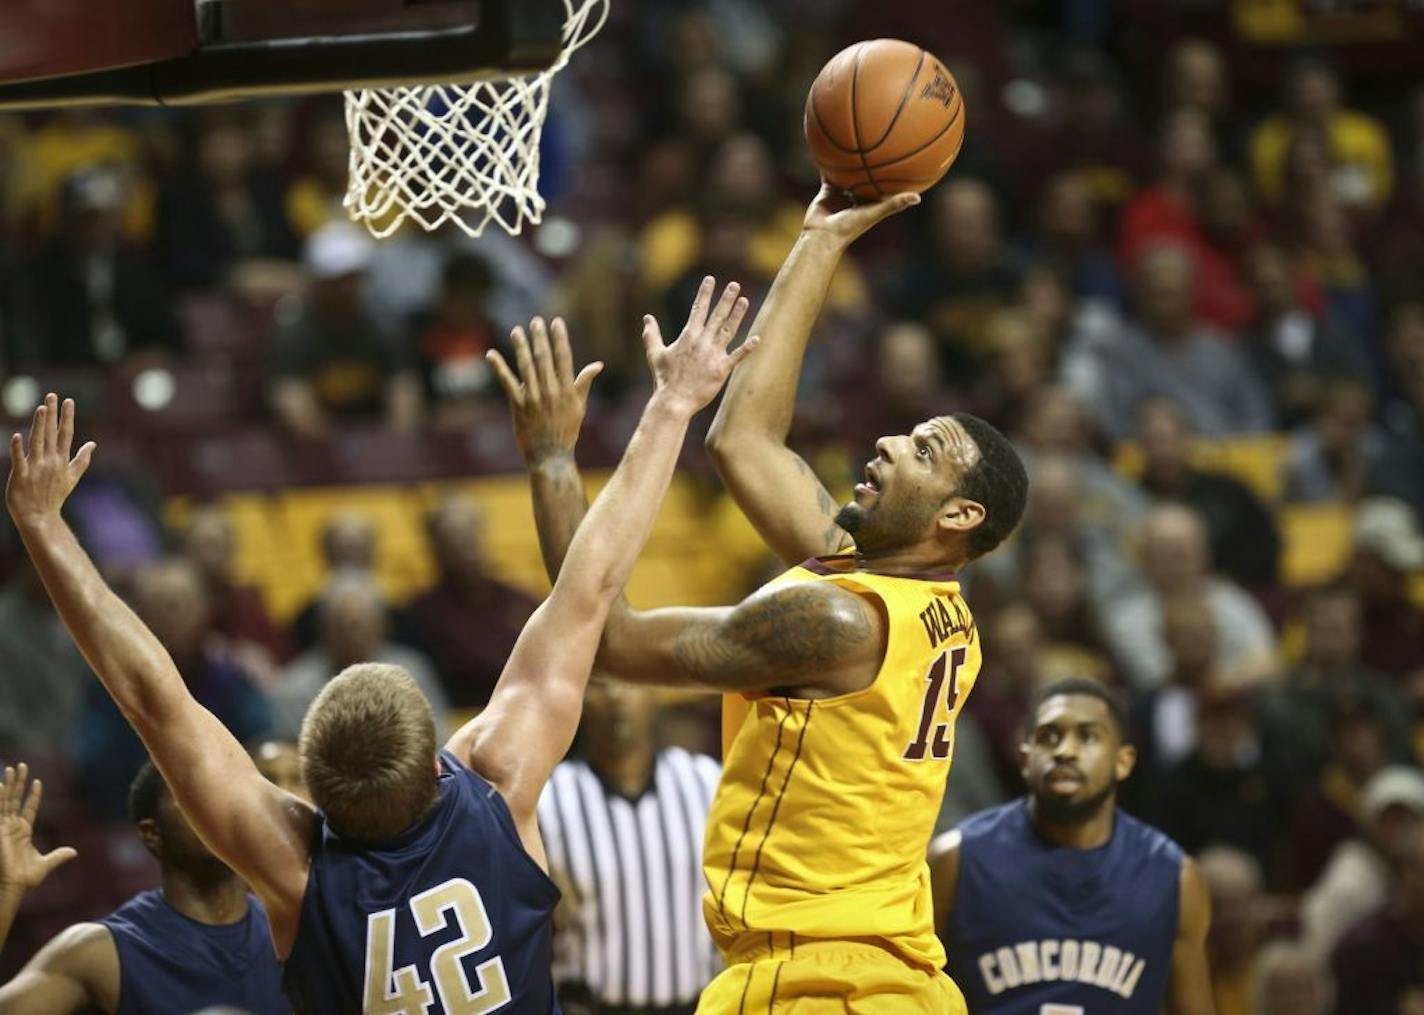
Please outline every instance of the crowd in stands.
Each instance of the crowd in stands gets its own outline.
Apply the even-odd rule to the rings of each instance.
[[[594,461],[618,453],[646,387],[636,325],[643,312],[674,315],[704,273],[738,279],[755,306],[794,239],[816,179],[799,132],[804,91],[822,62],[850,40],[885,35],[913,38],[943,56],[967,96],[968,136],[957,166],[920,206],[868,235],[834,280],[807,367],[793,439],[839,491],[848,488],[876,439],[948,410],[975,411],[1014,437],[1031,469],[1030,505],[1018,535],[965,576],[986,656],[960,735],[944,823],[1022,790],[1015,745],[1033,688],[1055,676],[1095,676],[1129,697],[1140,759],[1124,801],[1198,857],[1213,898],[1213,981],[1219,1012],[1424,1012],[1424,176],[1424,26],[1411,23],[1415,71],[1350,50],[1260,49],[1232,33],[1227,3],[1182,3],[1181,28],[1142,3],[980,4],[615,0],[611,24],[558,78],[542,165],[554,223],[523,236],[402,233],[378,243],[344,219],[346,137],[339,104],[326,99],[185,111],[69,111],[0,119],[0,412],[16,418],[60,382],[101,442],[95,469],[74,500],[72,523],[172,653],[198,697],[245,739],[293,735],[322,682],[350,661],[380,658],[412,671],[439,712],[480,706],[533,602],[500,580],[481,553],[479,505],[452,498],[427,518],[437,581],[409,602],[387,603],[372,576],[374,530],[359,513],[332,516],[322,535],[327,584],[304,610],[278,618],[233,577],[234,533],[221,493],[307,484],[405,481],[519,467],[484,353],[533,313],[565,315],[580,360],[603,359],[584,449]],[[14,545],[0,599],[0,756],[46,759],[72,773],[73,813],[56,804],[57,822],[114,817],[143,751],[79,659]],[[1323,565],[1294,566],[1319,548],[1291,519],[1327,517],[1340,544]],[[161,525],[163,499],[181,493],[204,501],[178,533]],[[711,475],[694,440],[685,467]],[[83,915],[59,900],[48,924]]]

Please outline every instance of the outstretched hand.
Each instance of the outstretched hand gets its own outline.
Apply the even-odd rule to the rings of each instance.
[[[591,384],[604,367],[600,361],[587,365],[575,376],[566,326],[562,318],[555,318],[549,330],[541,317],[535,317],[530,324],[532,343],[522,327],[513,328],[511,337],[518,373],[517,377],[498,351],[492,350],[486,355],[510,403],[517,445],[526,461],[532,464],[552,456],[572,453],[585,415]]]
[[[857,204],[844,192],[823,183],[819,192],[809,207],[803,225],[805,231],[822,233],[848,244],[888,217],[920,203],[920,194],[910,192],[897,194],[872,203]]]
[[[75,408],[72,398],[62,402],[51,392],[34,412],[27,450],[23,445],[19,434],[12,435],[10,446],[11,470],[6,492],[7,505],[17,524],[38,521],[48,516],[57,516],[62,506],[89,466],[96,444],[91,441],[84,444],[71,459],[70,452],[74,436]]]
[[[739,295],[739,283],[729,282],[715,306],[711,305],[716,281],[710,275],[703,280],[692,306],[687,322],[678,338],[670,345],[665,345],[657,321],[650,315],[644,317],[643,342],[659,395],[669,399],[674,407],[690,416],[709,404],[717,395],[735,367],[755,350],[760,340],[758,336],[749,337],[735,350],[728,350],[738,333],[749,306],[748,299]]]
[[[10,888],[23,892],[33,889],[45,880],[53,870],[78,855],[73,847],[62,847],[42,855],[33,846],[33,826],[42,795],[42,783],[36,778],[26,794],[29,772],[26,764],[21,763],[16,767],[6,766],[0,788],[0,889]]]

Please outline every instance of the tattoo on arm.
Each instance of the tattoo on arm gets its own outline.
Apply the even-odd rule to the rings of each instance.
[[[673,647],[677,663],[697,680],[714,687],[763,688],[782,686],[844,661],[847,655],[863,649],[875,633],[864,606],[851,594],[821,585],[788,585],[746,600],[723,619],[695,622],[680,632]]]
[[[828,524],[821,537],[825,553],[834,553],[845,547],[847,534],[835,521],[840,507],[823,483],[802,456],[793,453],[793,461],[800,472],[811,480],[816,485],[817,507],[823,518]]]

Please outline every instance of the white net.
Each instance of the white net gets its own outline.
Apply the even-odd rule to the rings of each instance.
[[[429,231],[451,222],[472,236],[479,236],[492,220],[511,234],[519,234],[525,222],[540,223],[546,205],[538,190],[540,143],[552,81],[574,52],[600,31],[609,14],[609,0],[564,0],[566,12],[561,55],[549,69],[533,74],[473,83],[355,90],[346,92],[346,117],[351,139],[348,188],[344,203],[352,219],[363,224],[377,237],[389,236],[409,221]]]

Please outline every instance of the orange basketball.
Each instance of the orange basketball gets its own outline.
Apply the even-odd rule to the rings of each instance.
[[[812,86],[805,106],[804,127],[809,148],[828,184],[853,194],[857,199],[873,200],[904,191],[923,191],[941,179],[959,153],[965,130],[965,105],[955,79],[935,56],[910,43],[889,38],[859,42],[840,52],[824,66]]]

